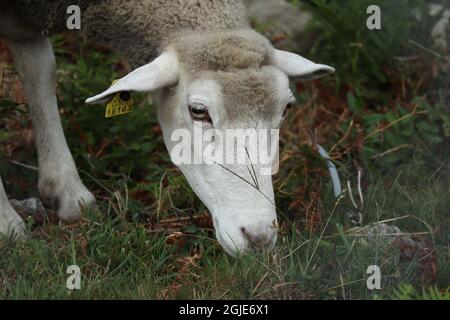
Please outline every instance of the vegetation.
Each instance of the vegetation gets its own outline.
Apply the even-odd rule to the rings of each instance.
[[[0,299],[34,298],[129,299],[176,299],[180,298],[235,299],[449,299],[450,277],[450,188],[450,116],[448,82],[449,55],[447,50],[437,47],[429,35],[439,16],[430,17],[425,0],[397,1],[347,1],[345,6],[338,0],[292,1],[313,13],[314,18],[305,36],[314,39],[314,46],[304,55],[337,67],[336,76],[311,84],[295,84],[299,104],[288,114],[281,137],[280,171],[275,178],[276,197],[282,221],[277,247],[271,254],[253,255],[235,259],[226,255],[216,242],[206,209],[193,193],[182,174],[171,164],[163,143],[154,108],[144,97],[136,97],[136,109],[132,114],[105,120],[103,106],[85,106],[84,99],[103,90],[106,85],[128,70],[122,58],[104,48],[93,47],[72,35],[53,37],[58,61],[58,97],[67,138],[84,182],[95,194],[99,205],[96,211],[86,212],[82,221],[74,225],[57,225],[50,214],[44,219],[28,216],[27,223],[31,236],[27,242],[14,243],[7,239],[0,240]],[[1,158],[17,161],[0,163],[0,173],[10,197],[20,199],[36,196],[37,173],[29,168],[37,165],[26,108],[17,95],[0,99],[0,132]],[[337,202],[334,198],[325,163],[310,145],[317,141],[330,151],[343,180],[351,185]],[[380,237],[371,240],[362,233],[367,226],[379,226],[384,224],[398,227],[405,235],[393,241]],[[374,32],[365,28],[367,4],[379,4],[383,14],[383,30]],[[82,290],[69,291],[66,287],[66,268],[73,264],[80,266],[82,273]],[[369,265],[379,265],[382,272],[381,290],[368,290],[366,269]],[[350,194],[357,200],[358,171],[362,173],[361,191],[364,202],[353,205]]]

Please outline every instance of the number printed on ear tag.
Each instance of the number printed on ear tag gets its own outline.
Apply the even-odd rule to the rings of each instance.
[[[128,91],[125,91],[115,94],[113,99],[107,104],[106,109],[105,118],[109,118],[122,115],[129,113],[133,111],[133,98],[132,100],[131,95]],[[116,82],[115,80],[113,84]]]

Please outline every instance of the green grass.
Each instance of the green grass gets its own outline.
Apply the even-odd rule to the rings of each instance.
[[[321,17],[326,22],[313,27],[320,40],[311,53],[318,55],[318,46],[326,40],[328,48],[320,55],[338,67],[337,82],[331,79],[296,88],[299,104],[308,106],[290,111],[281,136],[281,168],[274,180],[277,204],[282,214],[277,246],[271,254],[241,256],[237,259],[227,256],[219,246],[210,227],[189,221],[171,231],[153,231],[164,226],[165,219],[203,214],[207,210],[195,196],[181,173],[171,164],[163,142],[153,106],[141,96],[136,96],[136,110],[131,114],[108,120],[104,118],[104,106],[85,106],[84,99],[104,90],[107,85],[127,71],[120,57],[110,52],[98,50],[70,37],[54,37],[58,66],[58,97],[66,136],[83,180],[98,200],[98,209],[85,213],[82,222],[69,226],[47,221],[41,223],[28,218],[29,240],[17,244],[5,238],[0,240],[0,299],[298,299],[448,299],[450,284],[450,190],[448,186],[450,178],[450,121],[443,60],[430,56],[419,48],[383,46],[367,51],[372,42],[385,41],[357,32],[357,25],[346,28],[333,40],[335,29],[329,27],[344,21],[351,12],[335,9],[336,21],[323,7]],[[387,220],[415,239],[417,246],[413,248],[401,243],[385,246],[382,241],[367,242],[349,234],[355,226],[347,213],[354,211],[347,192],[339,202],[334,199],[324,162],[311,147],[304,143],[308,140],[318,141],[331,151],[344,182],[350,180],[354,194],[358,167],[362,168],[364,203],[362,210],[363,226]],[[9,163],[1,163],[0,170],[9,196],[20,199],[36,195],[37,173]],[[30,123],[23,107],[2,99],[1,104],[10,124],[26,128]],[[67,266],[78,264],[82,273],[82,289],[71,291],[66,288]],[[368,265],[379,265],[382,272],[382,290],[368,290],[366,284]],[[14,150],[14,159],[35,166],[35,150],[23,147]],[[414,64],[395,63],[393,56],[402,56],[404,48],[419,58]],[[340,47],[356,40],[364,44],[361,50],[348,46],[339,56],[329,57]],[[14,136],[0,129],[0,144],[8,146],[14,141]],[[409,34],[413,33],[409,24],[395,30]],[[306,1],[318,4],[312,10],[320,10],[325,1]],[[391,41],[403,37],[395,32]],[[370,94],[370,89],[376,89],[376,97]],[[366,67],[365,61],[376,62]],[[432,77],[429,70],[437,70]]]
[[[110,203],[101,202],[102,211],[88,213],[83,222],[75,227],[60,226],[49,223],[32,231],[30,240],[17,244],[5,240],[0,243],[0,280],[0,299],[56,299],[152,299],[165,297],[169,298],[246,299],[264,298],[283,299],[336,299],[367,299],[396,297],[402,284],[406,283],[420,291],[424,288],[422,263],[417,256],[403,262],[395,249],[387,250],[381,246],[369,246],[355,241],[347,234],[338,232],[345,215],[345,205],[341,203],[333,210],[333,201],[322,205],[328,221],[317,234],[294,228],[285,229],[273,254],[260,256],[246,256],[239,259],[229,258],[207,231],[201,230],[189,233],[187,241],[181,245],[167,245],[165,234],[151,234],[145,224],[131,222],[126,218],[128,209],[123,207],[123,195]],[[406,232],[431,232],[427,235],[436,251],[436,277],[429,282],[441,290],[448,288],[449,276],[448,218],[445,213],[450,204],[447,181],[450,175],[440,173],[423,179],[423,175],[406,166],[397,170],[391,185],[387,189],[381,180],[370,187],[366,194],[366,205],[368,209],[364,214],[364,223],[409,216],[395,223]],[[382,290],[369,291],[366,286],[366,268],[373,264],[381,265],[382,273]],[[69,291],[66,287],[66,268],[74,263],[82,269],[82,290]],[[405,180],[421,181],[420,185],[405,184]]]

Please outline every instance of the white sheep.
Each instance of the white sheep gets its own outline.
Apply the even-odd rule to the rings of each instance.
[[[95,199],[81,182],[65,139],[58,112],[55,91],[55,60],[47,35],[64,30],[67,5],[78,4],[82,9],[82,32],[89,39],[115,48],[127,56],[131,65],[138,68],[98,95],[88,99],[86,103],[101,103],[109,101],[117,92],[134,91],[154,93],[166,145],[173,159],[178,145],[172,136],[181,129],[193,137],[198,129],[214,129],[210,147],[217,152],[225,143],[226,137],[218,134],[231,129],[256,129],[274,132],[280,127],[286,106],[292,102],[293,96],[289,88],[289,79],[311,80],[333,73],[333,67],[314,63],[298,55],[274,49],[268,40],[250,28],[242,0],[131,0],[71,1],[19,0],[13,3],[0,4],[0,37],[6,39],[25,89],[36,138],[39,168],[39,190],[42,198],[50,200],[55,206],[61,221],[73,221],[80,217],[81,207],[92,205]],[[270,249],[276,241],[277,219],[271,175],[261,173],[262,162],[251,158],[251,164],[203,162],[177,163],[195,192],[211,212],[218,240],[227,253],[233,254],[251,249]],[[24,234],[21,220],[8,203],[4,190],[0,186],[0,232],[5,233],[14,229],[17,235]],[[254,151],[259,145],[240,141],[230,150],[225,150],[226,155],[234,159],[237,150]],[[194,138],[189,144],[194,151],[193,157],[196,161],[204,150],[196,150]],[[274,134],[269,137],[278,146],[278,136]],[[276,164],[274,156],[268,165]]]

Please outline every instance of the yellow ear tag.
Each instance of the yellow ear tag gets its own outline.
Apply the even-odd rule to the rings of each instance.
[[[115,94],[113,99],[107,104],[106,109],[105,118],[109,118],[122,115],[129,113],[133,111],[133,100],[129,91],[124,91],[119,93]],[[118,81],[116,79],[112,84],[112,85]]]

